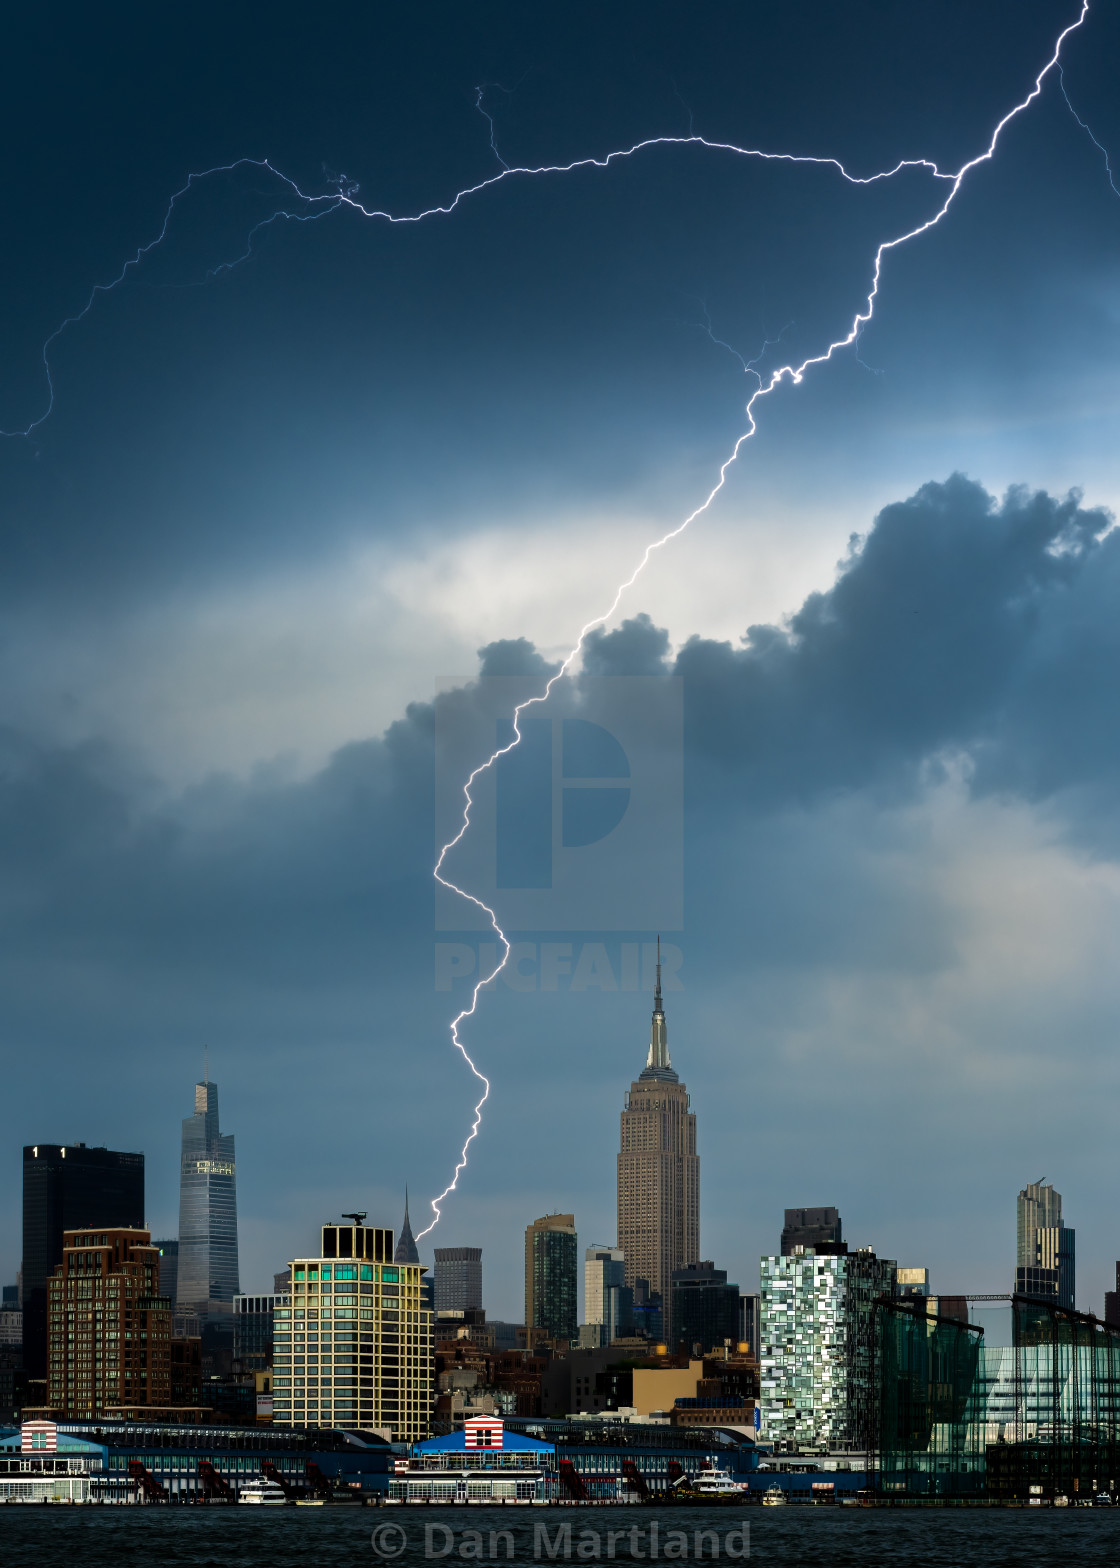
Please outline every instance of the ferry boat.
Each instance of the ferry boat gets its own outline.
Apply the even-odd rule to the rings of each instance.
[[[249,1481],[239,1490],[237,1500],[241,1504],[266,1505],[285,1505],[288,1500],[283,1489],[276,1481],[261,1477]]]
[[[688,1491],[689,1496],[707,1500],[731,1500],[745,1497],[749,1491],[748,1484],[737,1480],[726,1470],[713,1467],[706,1468],[692,1478]]]
[[[762,1498],[762,1506],[779,1506],[786,1505],[788,1501],[785,1491],[781,1487],[773,1486],[766,1490]]]

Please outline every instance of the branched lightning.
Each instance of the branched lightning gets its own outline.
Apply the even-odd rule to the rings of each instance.
[[[758,383],[745,404],[746,426],[723,462],[707,497],[677,525],[647,545],[630,575],[616,588],[608,606],[581,628],[573,647],[540,693],[513,708],[513,738],[471,771],[463,787],[464,802],[460,829],[441,849],[432,873],[440,884],[484,913],[501,945],[502,955],[490,972],[476,980],[469,1002],[450,1023],[451,1041],[483,1089],[450,1183],[431,1203],[434,1218],[416,1239],[429,1233],[441,1218],[441,1204],[458,1186],[491,1086],[460,1040],[460,1026],[476,1012],[481,991],[505,969],[512,947],[491,906],[443,874],[445,863],[470,828],[476,780],[522,741],[520,719],[527,709],[545,703],[578,658],[590,632],[607,622],[653,558],[712,506],[745,444],[756,434],[755,405],[786,382],[798,386],[808,371],[855,345],[874,314],[885,256],[936,227],[949,211],[971,171],[994,158],[1003,130],[1041,95],[1045,78],[1056,71],[1070,112],[1104,156],[1110,183],[1119,196],[1107,151],[1073,109],[1062,76],[1060,56],[1067,39],[1082,26],[1089,12],[1090,0],[1081,0],[1079,15],[1058,36],[1051,55],[1024,98],[999,120],[985,149],[954,172],[944,171],[931,159],[900,159],[893,168],[864,175],[851,174],[838,158],[746,148],[693,134],[690,117],[689,135],[651,137],[605,155],[533,167],[508,165],[497,150],[494,122],[484,103],[485,88],[477,88],[475,106],[490,126],[490,147],[501,166],[500,172],[460,189],[450,200],[406,215],[364,205],[358,198],[358,186],[342,177],[331,181],[332,190],[311,195],[266,159],[242,158],[190,176],[170,198],[158,233],[131,256],[111,281],[93,286],[83,308],[59,323],[40,350],[48,391],[47,407],[21,431],[0,431],[0,435],[28,436],[49,417],[56,401],[50,351],[63,333],[88,315],[99,297],[119,287],[165,239],[177,206],[198,184],[217,175],[252,169],[269,173],[299,210],[282,205],[251,228],[241,255],[210,270],[208,278],[231,271],[249,258],[257,235],[279,221],[311,222],[344,208],[391,225],[414,224],[453,213],[463,202],[509,180],[566,174],[585,169],[605,169],[658,147],[690,147],[764,162],[814,166],[835,171],[846,183],[863,186],[887,181],[906,170],[921,170],[947,187],[944,198],[930,217],[899,235],[881,242],[874,253],[869,292],[846,333],[799,363],[781,365],[765,376],[757,367],[762,354],[749,362],[707,328],[711,339],[734,354]]]
[[[170,199],[156,235],[137,249],[109,282],[93,285],[83,307],[60,322],[42,344],[41,354],[48,394],[45,410],[20,429],[0,431],[0,437],[28,437],[50,417],[56,399],[50,351],[66,330],[84,320],[100,297],[115,291],[166,238],[175,211],[181,200],[197,186],[217,175],[252,169],[268,172],[305,209],[299,213],[280,207],[252,227],[244,249],[237,257],[210,270],[209,277],[232,270],[251,257],[253,239],[263,230],[281,220],[308,222],[347,207],[363,217],[393,225],[410,225],[454,213],[462,203],[510,179],[568,174],[584,169],[605,169],[656,147],[691,146],[756,160],[833,168],[848,184],[869,185],[890,179],[905,169],[925,169],[934,179],[950,181],[955,177],[938,169],[929,159],[900,160],[893,168],[864,176],[850,175],[837,158],[770,152],[691,135],[650,137],[599,158],[587,157],[566,163],[531,166],[506,166],[491,139],[493,151],[503,165],[499,172],[458,191],[449,201],[404,214],[365,205],[358,199],[359,186],[342,178],[332,182],[337,188],[318,194],[306,193],[295,180],[278,169],[269,159],[244,157],[190,175]],[[477,104],[492,127],[492,118]]]

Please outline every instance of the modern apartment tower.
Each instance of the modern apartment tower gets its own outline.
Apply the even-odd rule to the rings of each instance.
[[[1062,1223],[1061,1197],[1050,1184],[1040,1182],[1029,1185],[1019,1193],[1017,1203],[1017,1259],[1015,1289],[1017,1294],[1055,1302],[1059,1306],[1073,1309],[1075,1305],[1075,1231]]]
[[[840,1252],[832,1242],[827,1252],[799,1246],[796,1252],[761,1259],[760,1354],[762,1438],[782,1451],[866,1450],[873,1435],[876,1396],[874,1326],[875,1303],[882,1295],[893,1296],[897,1269],[895,1261],[878,1258],[871,1248]]]
[[[38,1380],[47,1377],[48,1280],[64,1257],[64,1232],[86,1227],[108,1230],[122,1227],[137,1229],[144,1227],[144,1155],[79,1144],[62,1145],[37,1144],[23,1148],[23,1245],[24,1363],[29,1376]]]
[[[388,1430],[394,1442],[413,1443],[428,1436],[432,1401],[433,1357],[431,1313],[422,1304],[420,1265],[395,1263],[392,1230],[356,1224],[323,1225],[320,1256],[292,1259],[291,1301],[273,1308],[273,1388],[275,1425]]]
[[[573,1214],[556,1214],[537,1219],[527,1227],[525,1235],[525,1311],[527,1328],[543,1330],[548,1338],[562,1344],[569,1343],[577,1337],[577,1239]]]
[[[479,1310],[483,1305],[482,1276],[482,1248],[462,1246],[434,1249],[434,1306],[436,1312]]]
[[[633,1288],[639,1279],[647,1280],[649,1291],[662,1297],[663,1333],[671,1338],[672,1275],[699,1260],[699,1169],[695,1114],[690,1111],[688,1092],[671,1066],[661,985],[661,966],[658,960],[650,1042],[645,1069],[631,1085],[622,1114],[617,1172],[618,1245],[625,1255],[626,1282]]]
[[[218,1087],[207,1078],[195,1085],[195,1114],[183,1120],[180,1186],[180,1211],[176,1306],[177,1310],[197,1313],[200,1319],[227,1318],[233,1313],[233,1299],[239,1292],[235,1136],[219,1132]]]

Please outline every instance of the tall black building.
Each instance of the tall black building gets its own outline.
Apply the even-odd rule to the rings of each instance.
[[[726,1271],[717,1269],[712,1261],[701,1261],[672,1272],[672,1332],[675,1343],[684,1345],[691,1354],[698,1344],[702,1355],[722,1346],[725,1340],[738,1344],[740,1325],[740,1293],[738,1284],[728,1284]]]
[[[792,1256],[795,1246],[812,1247],[817,1253],[834,1254],[848,1252],[842,1238],[842,1223],[838,1210],[834,1207],[784,1209],[785,1222],[781,1238],[781,1255]]]
[[[47,1281],[63,1257],[63,1233],[66,1229],[132,1227],[144,1227],[144,1154],[120,1152],[78,1143],[63,1146],[39,1144],[23,1148],[23,1237],[24,1365],[30,1378],[45,1378],[47,1371]]]

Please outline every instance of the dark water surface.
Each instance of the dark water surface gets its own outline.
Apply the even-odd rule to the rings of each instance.
[[[1120,1568],[1120,1509],[878,1510],[789,1506],[778,1509],[483,1508],[423,1509],[204,1507],[0,1506],[0,1563],[10,1568],[142,1568],[373,1568],[389,1562],[409,1568],[435,1563],[576,1563],[612,1560],[608,1531],[615,1531],[614,1562],[650,1562],[650,1526],[657,1522],[657,1563],[674,1561],[667,1553],[687,1547],[685,1562],[696,1562],[695,1530],[716,1530],[722,1563],[743,1561],[740,1525],[748,1525],[750,1562],[784,1568],[820,1565],[866,1568],[1076,1568],[1085,1565]],[[490,1542],[490,1531],[512,1534],[513,1556],[503,1535]],[[375,1530],[382,1530],[382,1552],[370,1543]],[[570,1544],[556,1534],[562,1525],[571,1526]],[[546,1530],[555,1558],[536,1534]],[[704,1540],[704,1561],[711,1561],[711,1540]]]

